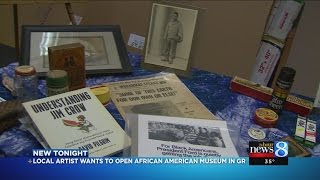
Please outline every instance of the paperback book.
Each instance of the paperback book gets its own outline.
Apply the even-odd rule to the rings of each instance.
[[[89,88],[85,88],[41,99],[23,103],[24,108],[30,117],[36,130],[49,148],[56,149],[74,149],[89,150],[89,156],[96,157],[100,157],[110,155],[118,152],[130,145],[130,139],[108,111],[105,108],[91,91]]]

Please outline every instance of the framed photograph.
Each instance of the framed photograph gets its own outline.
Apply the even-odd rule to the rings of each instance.
[[[87,75],[93,75],[115,73],[127,73],[131,72],[131,66],[121,32],[120,26],[116,25],[100,26],[82,26],[65,25],[61,26],[41,25],[29,25],[27,26],[23,26],[22,30],[21,47],[21,58],[19,64],[22,65],[33,65],[40,76],[45,76],[49,69],[48,47],[77,43],[82,44],[85,48],[85,67]]]
[[[288,153],[288,157],[306,157],[311,156],[311,153],[304,147],[297,142],[292,138],[289,136],[287,136],[279,140],[283,141],[287,141],[288,143],[288,147],[289,145],[288,150],[289,148]]]
[[[148,35],[144,52],[144,59],[142,63],[142,67],[149,69],[154,69],[160,71],[166,69],[172,69],[176,73],[180,75],[189,75],[190,69],[190,56],[193,38],[195,30],[198,13],[198,10],[185,6],[179,6],[167,4],[159,3],[153,3],[152,6]]]

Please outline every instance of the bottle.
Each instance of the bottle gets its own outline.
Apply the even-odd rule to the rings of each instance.
[[[59,94],[64,93],[69,91],[68,80],[67,72],[63,70],[50,70],[47,74],[47,81],[46,79],[47,87],[47,95],[50,96]]]
[[[269,107],[274,111],[279,114],[282,110],[285,102],[290,91],[294,78],[296,71],[293,69],[289,67],[283,67],[277,79],[276,84],[276,85],[273,91],[271,100],[269,103]]]
[[[25,102],[33,100],[38,99],[39,95],[38,90],[38,80],[35,68],[33,66],[23,65],[24,66],[19,66],[15,68],[14,86],[14,90],[17,96],[18,100],[20,100],[23,102]]]

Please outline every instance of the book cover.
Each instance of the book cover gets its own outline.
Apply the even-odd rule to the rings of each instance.
[[[63,70],[67,71],[68,75],[69,82],[69,89],[72,90],[80,89],[85,87],[85,80],[86,76],[85,71],[85,52],[84,47],[82,44],[78,43],[72,43],[74,44],[69,44],[50,47],[48,48],[49,60],[49,66],[50,70]]]
[[[131,152],[130,152],[132,156],[147,157],[203,157],[238,157],[238,154],[232,141],[225,121],[196,119],[189,118],[171,117],[147,115],[140,115],[136,116],[136,120],[130,121],[130,127],[132,141]]]
[[[25,109],[31,118],[35,126],[50,148],[55,149],[88,149],[90,157],[98,157],[110,155],[120,151],[130,144],[130,138],[125,133],[115,120],[90,90],[88,87],[81,89],[41,99],[22,103]]]

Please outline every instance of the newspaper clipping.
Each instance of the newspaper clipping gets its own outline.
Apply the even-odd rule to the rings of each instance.
[[[134,143],[131,150],[131,155],[135,156],[150,157],[156,156],[182,157],[238,157],[238,154],[232,142],[226,122],[224,121],[199,120],[187,118],[167,117],[147,115],[138,115],[137,124],[135,127],[140,130],[135,132],[132,128],[131,131],[136,133],[132,135],[132,143]]]
[[[143,114],[180,117],[184,117],[204,119],[217,119],[190,91],[179,79],[175,74],[168,73],[164,74],[160,74],[152,77],[109,83],[107,85],[110,89],[112,100],[125,120],[127,119],[126,115],[127,113],[138,114]]]

